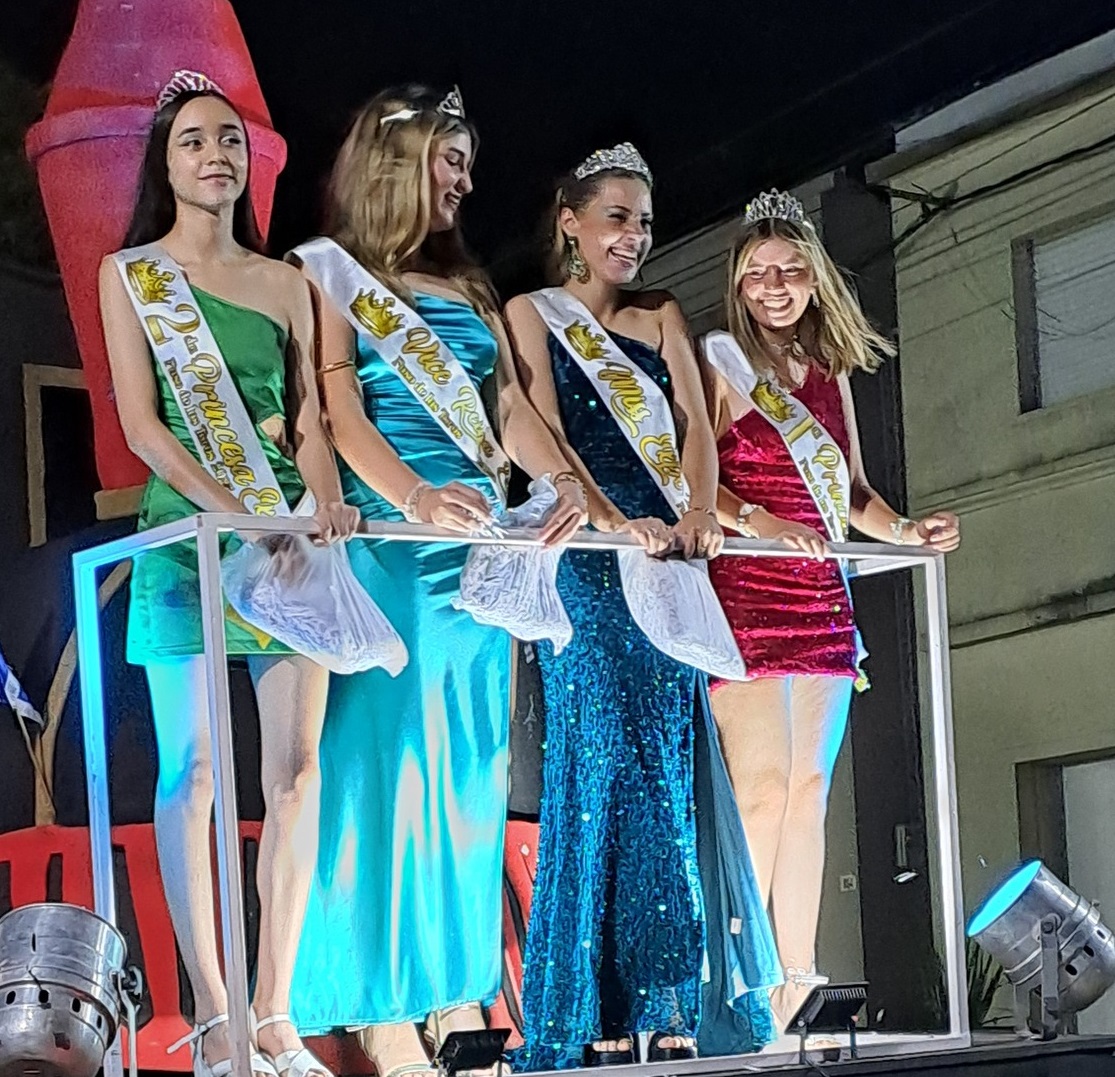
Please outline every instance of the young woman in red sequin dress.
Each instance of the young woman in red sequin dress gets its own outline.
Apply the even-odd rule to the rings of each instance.
[[[710,564],[711,576],[748,667],[749,681],[718,685],[712,703],[762,895],[768,900],[786,981],[771,997],[776,1017],[785,1026],[816,983],[814,951],[822,887],[826,802],[862,654],[845,581],[838,562],[824,559],[829,542],[845,539],[848,526],[881,541],[952,550],[960,543],[957,517],[944,511],[914,522],[898,515],[868,484],[861,457],[849,377],[856,370],[871,372],[895,348],[874,330],[795,199],[772,191],[750,204],[731,260],[728,302],[729,332],[706,337],[703,362],[720,464],[718,519],[728,532],[779,541],[810,558],[721,557]]]

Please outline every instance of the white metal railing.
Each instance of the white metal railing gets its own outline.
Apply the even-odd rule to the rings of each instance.
[[[197,537],[200,596],[214,772],[220,911],[235,1077],[251,1077],[247,961],[231,717],[219,544],[221,533],[313,533],[312,520],[252,517],[229,513],[203,513],[81,551],[73,556],[77,650],[81,691],[95,911],[115,926],[116,904],[112,859],[108,764],[97,587],[97,571],[148,550]],[[938,829],[938,856],[949,1007],[949,1041],[964,1046],[968,1038],[967,993],[964,957],[948,650],[948,617],[943,556],[924,549],[871,543],[832,544],[830,556],[852,564],[856,578],[912,568],[923,573],[926,598],[926,629],[934,777],[934,804]],[[352,541],[456,542],[466,544],[538,545],[534,531],[519,530],[498,537],[461,535],[432,526],[367,520]],[[806,557],[778,543],[743,538],[727,540],[721,556]],[[567,546],[577,549],[614,550],[638,545],[629,535],[580,531]],[[105,1058],[104,1077],[124,1077],[119,1034]]]

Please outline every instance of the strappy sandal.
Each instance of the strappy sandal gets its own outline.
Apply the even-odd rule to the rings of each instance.
[[[406,1062],[384,1069],[378,1058],[373,1041],[373,1026],[364,1026],[353,1030],[361,1050],[374,1068],[377,1077],[409,1077],[409,1075],[423,1075],[423,1077],[435,1077],[438,1071],[428,1060]]]
[[[202,1041],[205,1035],[214,1028],[229,1021],[229,1014],[221,1013],[201,1023],[194,1025],[191,1031],[166,1049],[166,1054],[171,1055],[184,1046],[189,1045],[191,1050],[191,1060],[194,1077],[227,1077],[234,1070],[231,1056],[211,1064],[205,1059],[202,1050]],[[277,1070],[269,1059],[254,1049],[251,1054],[251,1065],[253,1073],[263,1074],[267,1077],[279,1077]]]
[[[651,1037],[648,1045],[647,1056],[647,1062],[668,1062],[694,1059],[698,1057],[697,1048],[691,1037],[668,1031],[657,1031]],[[668,1038],[689,1041],[684,1047],[660,1047],[660,1041]]]
[[[598,1050],[590,1043],[585,1046],[583,1060],[585,1067],[600,1067],[616,1065],[634,1064],[634,1039],[629,1036],[622,1036],[617,1040],[611,1042],[628,1042],[629,1046],[626,1050]]]
[[[311,1074],[318,1074],[322,1077],[334,1077],[333,1073],[304,1045],[299,1048],[281,1052],[272,1058],[273,1064],[277,1077],[307,1077]],[[270,1025],[286,1023],[294,1027],[289,1014],[282,1013],[270,1015],[255,1021],[253,1013],[254,1027],[257,1036],[259,1030]]]
[[[502,1031],[506,1036],[506,1030],[496,1029],[489,1029],[484,1021],[483,1008],[476,1002],[467,1002],[431,1012],[423,1029],[422,1034],[432,1058],[436,1060],[441,1053],[449,1037],[457,1033],[467,1034],[476,1033],[498,1034]],[[463,1010],[477,1011],[482,1023],[480,1028],[472,1029],[443,1028],[443,1024],[448,1015]],[[489,1067],[474,1069],[460,1069],[456,1071],[459,1077],[490,1077],[501,1072],[503,1068],[503,1061],[498,1059]]]

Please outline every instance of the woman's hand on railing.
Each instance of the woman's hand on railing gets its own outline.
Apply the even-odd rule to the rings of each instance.
[[[450,531],[466,534],[476,531],[478,527],[492,523],[493,518],[490,504],[483,494],[466,484],[454,481],[442,486],[426,486],[419,491],[414,503],[414,514],[420,522],[440,527]]]
[[[340,541],[345,541],[352,537],[358,529],[361,521],[359,510],[343,502],[327,502],[316,507],[313,518],[319,530],[311,537],[315,545],[324,546]]]
[[[818,561],[824,560],[830,551],[828,542],[817,530],[804,524],[778,517],[760,508],[756,508],[751,514],[748,521],[761,539],[780,542],[791,549],[802,551]]]
[[[577,480],[558,479],[555,484],[558,494],[558,500],[547,516],[540,529],[540,536],[544,545],[548,547],[558,545],[571,539],[588,522],[588,512],[584,486]]]
[[[644,548],[648,555],[658,555],[669,551],[674,543],[674,529],[660,519],[652,517],[642,517],[626,521],[615,529],[619,533],[629,534]]]
[[[921,545],[928,547],[939,553],[950,553],[960,546],[960,530],[959,519],[954,513],[942,511],[923,518],[915,522],[915,529]]]
[[[723,546],[724,534],[714,515],[704,510],[692,509],[685,513],[674,527],[675,547],[687,560],[695,557],[711,559],[717,557]]]

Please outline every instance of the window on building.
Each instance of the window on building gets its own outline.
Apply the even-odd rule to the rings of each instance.
[[[24,394],[26,433],[28,512],[30,545],[38,546],[51,539],[61,538],[96,523],[94,496],[98,488],[92,449],[92,419],[90,402],[81,370],[41,365],[24,365]]]
[[[1016,241],[1014,252],[1015,304],[1021,410],[1034,410],[1115,386],[1115,215],[1047,239],[1029,238]]]

